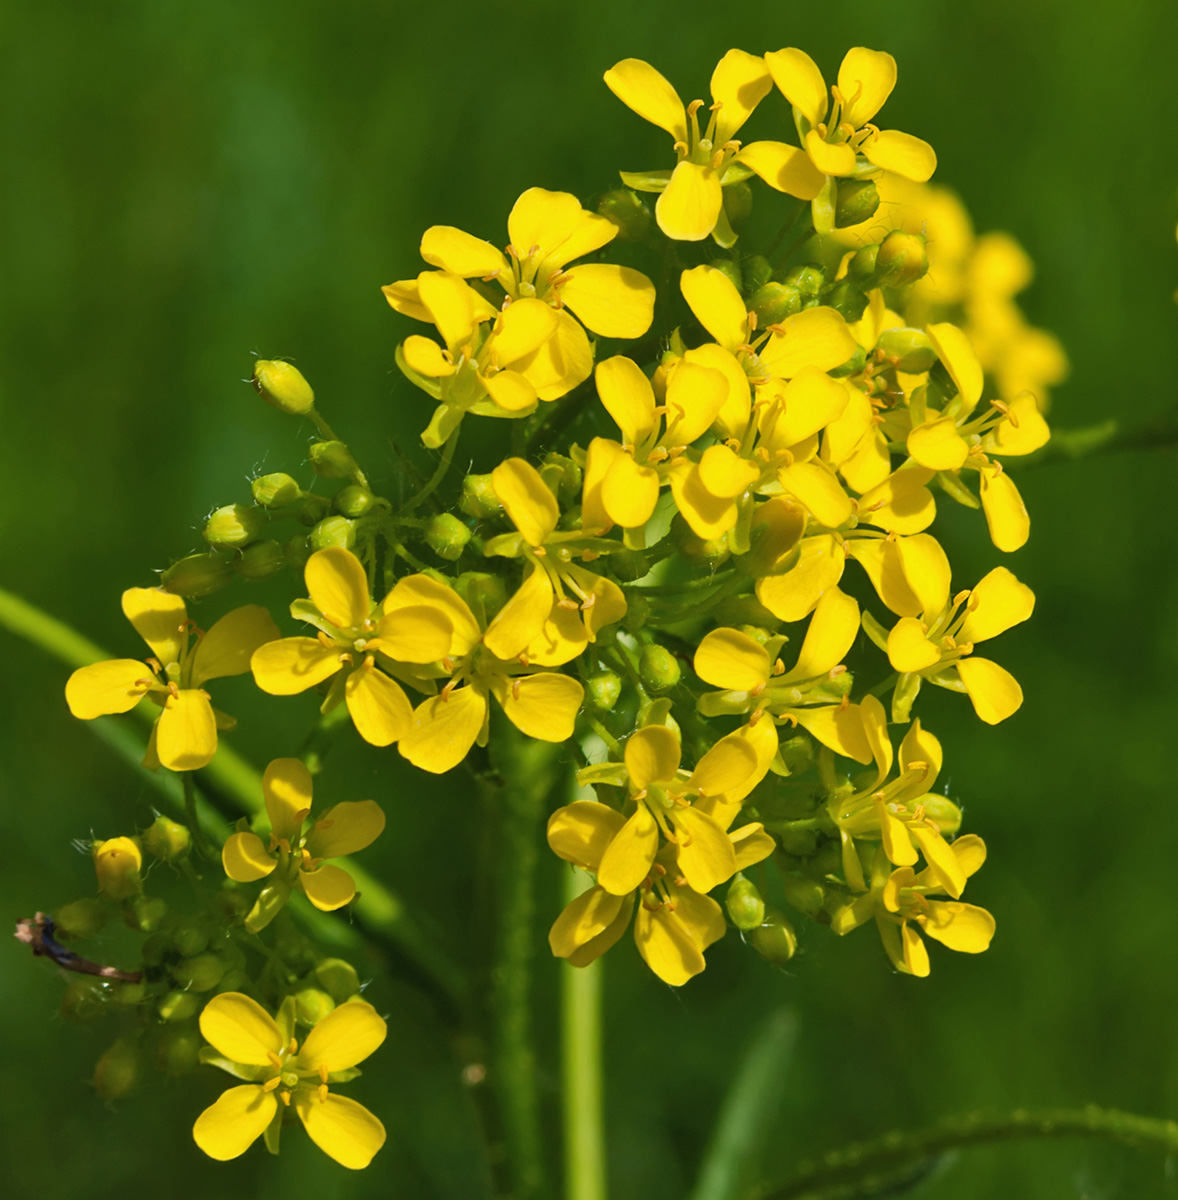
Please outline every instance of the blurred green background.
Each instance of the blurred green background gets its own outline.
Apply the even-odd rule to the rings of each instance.
[[[901,71],[885,124],[927,137],[981,230],[1009,229],[1037,262],[1038,282],[1022,299],[1032,321],[1059,334],[1074,364],[1051,415],[1061,428],[1114,417],[1140,423],[1173,404],[1178,362],[1173,141],[1178,8],[1167,0],[860,3],[684,4],[681,0],[411,4],[320,0],[47,0],[0,6],[0,412],[0,581],[121,654],[135,642],[118,609],[118,593],[199,544],[199,525],[211,506],[248,499],[247,475],[300,464],[307,434],[244,387],[253,354],[293,357],[372,472],[392,471],[391,437],[410,447],[429,407],[394,371],[393,347],[406,330],[377,289],[416,272],[419,233],[437,221],[498,238],[512,200],[530,184],[591,194],[618,170],[663,164],[666,136],[622,108],[600,79],[619,57],[646,57],[693,97],[724,50],[804,46],[832,77],[845,48],[859,43],[893,52]],[[788,972],[769,969],[731,935],[710,952],[707,973],[677,993],[656,982],[626,940],[606,961],[607,1100],[613,1200],[685,1196],[730,1071],[760,1018],[785,1004],[798,1012],[801,1034],[767,1159],[771,1175],[844,1141],[970,1109],[1101,1104],[1178,1116],[1178,908],[1173,869],[1178,813],[1168,769],[1178,722],[1178,572],[1171,522],[1178,496],[1171,449],[1034,469],[1019,478],[1033,516],[1032,542],[1010,564],[1039,594],[1035,620],[1004,638],[999,657],[1023,682],[1028,701],[1014,720],[990,730],[958,703],[929,706],[971,829],[985,836],[992,857],[968,897],[996,913],[999,936],[983,958],[936,952],[930,980],[893,975],[872,930],[844,940],[810,926]],[[478,1164],[477,1092],[458,1080],[463,1057],[413,984],[378,972],[370,995],[391,1017],[389,1041],[351,1091],[386,1118],[390,1144],[366,1174],[350,1175],[295,1136],[273,1162],[260,1149],[221,1167],[191,1145],[190,1123],[220,1082],[153,1078],[131,1099],[104,1106],[88,1079],[114,1028],[63,1022],[58,975],[10,941],[0,967],[0,1160],[10,1198],[144,1196],[474,1198],[490,1195]],[[64,709],[64,671],[38,652],[0,633],[0,808],[4,836],[0,891],[6,921],[57,906],[92,887],[89,862],[70,842],[144,825],[155,795]],[[367,856],[459,960],[485,962],[487,868],[476,861],[489,820],[462,777],[422,781],[395,754],[374,752],[349,733],[333,751],[326,800],[372,795],[386,804],[391,828]],[[930,1199],[1178,1196],[1172,1165],[1156,1154],[1065,1141],[968,1152],[912,1193]],[[542,1092],[557,1152],[556,966],[541,952],[537,1003]],[[233,743],[258,762],[293,750],[288,722],[313,710],[295,700],[261,707]],[[978,518],[950,520],[945,537],[960,578],[997,562]],[[538,948],[563,875],[546,857]],[[230,711],[250,709],[248,680],[227,680],[218,695]]]

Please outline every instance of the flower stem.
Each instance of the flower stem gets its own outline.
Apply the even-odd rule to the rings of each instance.
[[[410,513],[432,494],[444,479],[451,465],[458,441],[461,425],[453,430],[444,445],[442,455],[435,472],[421,490],[403,505],[398,516]]]
[[[602,960],[598,960],[586,967],[576,968],[564,963],[561,968],[562,1024],[562,1084],[565,1160],[565,1200],[607,1200],[607,1189],[603,1099],[601,1010]],[[581,870],[569,870],[564,900],[571,901],[584,890],[587,877]]]
[[[757,1190],[757,1200],[851,1200],[855,1197],[884,1194],[882,1190],[905,1179],[915,1182],[944,1153],[963,1148],[1018,1139],[1079,1136],[1096,1137],[1174,1153],[1178,1148],[1178,1122],[1148,1118],[1092,1105],[1078,1110],[1019,1111],[999,1115],[979,1113],[949,1119],[927,1129],[907,1134],[892,1133],[873,1141],[851,1145],[826,1156],[821,1163],[805,1165],[791,1181]]]
[[[209,844],[197,812],[196,791],[192,771],[180,772],[183,793],[184,809],[196,852],[203,858],[211,862],[219,857]]]

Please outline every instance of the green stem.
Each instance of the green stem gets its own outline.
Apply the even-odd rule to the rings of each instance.
[[[851,1145],[826,1156],[822,1163],[804,1166],[790,1182],[757,1190],[757,1200],[851,1200],[855,1197],[884,1194],[882,1189],[904,1177],[916,1176],[938,1156],[958,1149],[1025,1138],[1096,1137],[1171,1153],[1178,1151],[1178,1126],[1176,1122],[1143,1117],[1093,1105],[1077,1110],[1020,1111],[998,1115],[980,1113],[950,1118],[928,1129],[906,1134],[894,1133],[869,1142]]]
[[[544,416],[528,437],[523,448],[525,454],[534,458],[542,455],[580,414],[591,395],[591,391],[587,384],[582,384],[560,399],[545,406]]]
[[[181,773],[184,809],[196,852],[209,861],[214,861],[217,857],[204,833],[198,814],[195,785],[192,772],[186,771]]]
[[[565,1159],[565,1200],[607,1200],[606,1156],[603,1095],[601,1010],[602,960],[598,959],[587,967],[577,968],[563,963],[561,970],[562,1034],[562,1081]],[[575,869],[568,872],[565,901],[573,901],[584,889],[589,877]]]
[[[402,506],[401,513],[406,514],[411,512],[429,497],[441,483],[448,472],[452,462],[458,441],[461,426],[454,429],[445,443],[440,461],[432,476],[420,491]]]

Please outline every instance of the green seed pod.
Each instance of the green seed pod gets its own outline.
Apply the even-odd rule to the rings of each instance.
[[[297,534],[291,537],[285,544],[283,548],[285,562],[288,567],[295,570],[303,570],[312,552],[308,535]]]
[[[254,478],[251,483],[251,493],[256,504],[268,510],[286,507],[297,502],[303,494],[302,489],[293,477],[284,473],[272,473]]]
[[[142,857],[138,842],[125,836],[92,843],[91,850],[98,882],[99,893],[107,899],[118,901],[128,899],[138,893],[142,887],[140,873]]]
[[[645,687],[656,693],[665,691],[678,684],[682,674],[680,664],[673,654],[664,647],[657,644],[648,644],[643,646],[640,656],[639,672]]]
[[[176,862],[188,853],[191,842],[191,836],[188,828],[160,814],[142,836],[142,841],[147,850],[157,858],[169,862]]]
[[[202,1003],[195,993],[190,991],[172,990],[159,1000],[157,1008],[159,1019],[166,1023],[177,1023],[190,1020],[195,1017]]]
[[[737,873],[730,884],[726,896],[725,904],[730,918],[737,928],[746,931],[754,929],[764,924],[766,904],[753,882],[741,873]]]
[[[203,537],[213,547],[240,548],[257,539],[266,528],[267,519],[263,510],[243,505],[233,504],[216,509],[208,519],[203,530]]]
[[[359,485],[348,485],[338,491],[333,498],[332,502],[335,509],[339,514],[349,518],[359,518],[370,512],[377,504],[377,498],[371,491]]]
[[[158,1069],[170,1077],[178,1077],[188,1074],[199,1065],[199,1052],[203,1043],[201,1037],[191,1029],[177,1027],[163,1030],[156,1043],[155,1052],[155,1059]]]
[[[441,513],[432,517],[425,527],[424,536],[425,541],[441,558],[452,561],[460,557],[471,536],[471,531],[465,523],[451,513]]]
[[[161,585],[167,591],[186,598],[198,598],[211,593],[228,584],[234,577],[228,561],[216,554],[207,552],[190,555],[172,564],[161,575]]]
[[[94,936],[104,927],[107,919],[107,911],[102,902],[94,898],[84,898],[62,906],[53,914],[56,936],[63,940],[79,939]]]
[[[211,991],[220,982],[225,970],[225,965],[218,956],[212,953],[203,953],[184,959],[171,972],[173,978],[179,986],[197,993]]]
[[[300,372],[291,364],[277,360],[256,360],[253,381],[258,391],[267,402],[284,412],[294,415],[306,414],[314,405],[314,395],[312,389]]]
[[[927,273],[929,265],[926,249],[926,240],[922,235],[905,233],[898,230],[889,234],[880,244],[875,265],[877,283],[881,286],[898,287],[917,281]]]
[[[896,368],[906,373],[916,374],[928,371],[938,359],[928,335],[922,330],[913,328],[887,330],[880,337],[876,347],[887,356],[896,359]]]
[[[741,264],[742,285],[741,290],[743,295],[752,295],[771,280],[773,270],[771,262],[764,255],[752,255],[743,260]]]
[[[173,944],[178,952],[186,958],[198,955],[207,948],[209,941],[208,932],[201,923],[195,920],[186,920],[177,927],[172,933]]]
[[[765,922],[747,933],[747,939],[761,957],[772,964],[780,966],[788,962],[796,952],[797,944],[796,933],[784,913],[772,906],[766,906]]]
[[[294,994],[297,1020],[306,1026],[313,1026],[329,1014],[336,1006],[332,996],[325,991],[317,988],[308,987]]]
[[[619,187],[606,192],[598,202],[597,212],[617,227],[616,240],[620,242],[638,241],[645,237],[650,229],[651,219],[650,209],[633,190]]]
[[[134,898],[124,909],[124,922],[128,927],[141,933],[150,934],[159,930],[167,917],[169,909],[166,901],[159,897],[150,897],[141,895]]]
[[[743,277],[740,264],[731,258],[727,257],[718,257],[711,260],[707,265],[713,269],[720,271],[739,292],[743,283]]]
[[[330,508],[330,503],[326,498],[305,492],[296,514],[297,519],[303,526],[312,527],[328,515]]]
[[[339,958],[327,958],[315,965],[314,974],[318,986],[328,993],[337,1004],[341,1004],[360,991],[359,975],[351,964]]]
[[[814,263],[798,265],[789,270],[783,278],[783,282],[795,286],[803,299],[818,297],[827,282],[826,273],[820,264]]]
[[[502,512],[502,505],[495,493],[490,475],[472,475],[464,477],[459,508],[468,515],[477,518],[490,518]]]
[[[743,180],[726,185],[722,191],[724,212],[734,230],[740,228],[750,215],[753,204],[753,193],[748,183]],[[739,288],[739,279],[735,284]]]
[[[608,712],[614,709],[620,697],[622,685],[619,677],[613,671],[599,671],[587,680],[586,689],[589,705],[600,712]]]
[[[837,311],[849,322],[856,322],[861,319],[868,305],[867,297],[857,285],[849,279],[842,279],[832,288],[826,299],[826,303]]]
[[[95,979],[72,979],[62,995],[61,1012],[63,1018],[79,1023],[84,1023],[97,1019],[107,1011],[107,986]]]
[[[870,286],[875,277],[877,258],[879,250],[879,245],[870,245],[859,250],[852,258],[848,266],[848,277],[864,286]]]
[[[100,1097],[106,1101],[115,1101],[127,1095],[136,1084],[139,1069],[137,1048],[133,1042],[126,1039],[119,1039],[98,1059],[93,1076],[93,1084]]]
[[[311,444],[308,454],[308,460],[316,474],[325,479],[347,478],[352,477],[358,470],[358,466],[345,443],[338,441],[319,441]]]
[[[233,562],[233,569],[244,579],[251,582],[259,582],[276,574],[286,566],[285,547],[274,539],[263,539],[245,547]]]
[[[788,903],[798,911],[812,918],[817,918],[825,906],[825,890],[819,882],[802,876],[783,872],[784,895]]]
[[[874,181],[868,180],[840,180],[838,184],[837,200],[835,206],[835,228],[844,228],[860,224],[873,216],[878,209],[880,201],[878,190]]]
[[[499,576],[483,572],[462,572],[455,582],[455,588],[466,603],[477,613],[481,612],[488,622],[494,617],[507,601],[506,585],[503,579]]]
[[[134,1008],[143,1003],[147,995],[147,989],[145,984],[120,981],[111,985],[110,998],[112,1005],[123,1008]]]
[[[308,536],[308,545],[315,551],[336,547],[347,549],[353,548],[357,541],[355,522],[342,516],[331,516],[323,519],[313,528]]]
[[[749,310],[756,314],[759,329],[763,329],[780,322],[801,310],[803,298],[798,288],[791,284],[769,281],[760,287],[751,297],[748,302]]]

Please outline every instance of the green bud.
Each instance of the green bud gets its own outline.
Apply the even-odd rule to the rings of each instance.
[[[718,257],[711,260],[708,264],[710,268],[720,271],[739,292],[743,284],[743,274],[739,263],[730,257]]]
[[[121,901],[137,894],[142,888],[140,873],[142,858],[138,842],[124,836],[103,841],[94,841],[91,848],[100,894],[110,900]]]
[[[290,927],[276,939],[274,949],[279,958],[298,974],[302,974],[313,969],[315,962],[315,948],[309,939]]]
[[[266,528],[267,519],[262,509],[243,505],[233,504],[216,509],[207,520],[203,532],[204,539],[213,547],[240,548],[257,539]]]
[[[859,250],[852,258],[848,266],[848,276],[854,281],[866,286],[870,286],[875,277],[877,256],[879,251],[879,245],[870,245]]]
[[[253,379],[256,388],[267,402],[284,412],[295,415],[306,414],[314,405],[314,395],[312,389],[300,372],[291,364],[277,360],[256,360]]]
[[[780,743],[779,752],[791,775],[798,775],[803,774],[813,766],[813,741],[807,736],[797,736]]]
[[[747,939],[760,956],[773,965],[785,965],[793,956],[797,947],[796,933],[788,920],[780,910],[766,905],[765,922],[747,933]]]
[[[640,656],[639,672],[643,682],[648,689],[655,692],[665,691],[679,683],[682,674],[680,664],[673,654],[664,647],[657,644],[648,644],[643,646]]]
[[[305,493],[296,514],[298,521],[305,526],[312,527],[327,516],[330,509],[330,502],[325,498],[317,495]]]
[[[355,521],[341,516],[332,516],[325,518],[315,525],[308,536],[308,545],[315,551],[336,547],[351,549],[356,543]]]
[[[285,544],[283,548],[285,562],[288,567],[295,570],[303,570],[312,552],[308,535],[299,534],[291,537]]]
[[[778,842],[780,849],[786,853],[799,857],[807,857],[813,853],[817,847],[818,837],[812,829],[792,827],[788,825],[774,825],[772,831]]]
[[[85,898],[64,905],[53,914],[56,936],[63,940],[79,939],[94,936],[104,927],[107,917],[107,911],[101,901],[93,898]]]
[[[171,1028],[163,1031],[156,1042],[155,1057],[157,1068],[170,1077],[177,1077],[187,1074],[196,1068],[199,1063],[199,1052],[203,1043],[201,1038],[194,1030],[181,1028]]]
[[[167,902],[159,897],[150,897],[141,895],[134,898],[124,911],[124,921],[128,927],[139,932],[150,934],[158,931],[169,912]]]
[[[98,1018],[106,1012],[107,1004],[106,986],[96,979],[72,979],[62,995],[61,1006],[61,1013],[64,1018],[79,1023],[84,1023]]]
[[[798,911],[812,918],[816,918],[823,912],[825,905],[825,891],[820,882],[790,873],[783,873],[784,894],[788,903]]]
[[[875,265],[877,282],[882,286],[899,287],[916,281],[927,273],[929,265],[926,249],[926,240],[922,235],[905,233],[896,229],[880,243]]]
[[[814,876],[824,878],[830,876],[841,878],[843,874],[842,850],[838,841],[832,840],[823,843],[812,858],[806,865],[806,870]]]
[[[353,966],[344,960],[336,958],[327,958],[318,963],[314,970],[315,978],[320,988],[327,992],[337,1004],[341,1004],[359,992],[360,988],[359,976]]]
[[[826,284],[826,273],[820,265],[815,263],[798,265],[789,270],[783,278],[783,282],[795,286],[803,298],[812,298],[818,296]]]
[[[251,906],[250,894],[235,884],[227,882],[216,894],[216,903],[217,907],[223,915],[227,923],[234,924],[244,919]]]
[[[250,582],[259,582],[276,574],[286,566],[285,547],[274,539],[262,539],[244,548],[233,563],[233,567],[240,576]]]
[[[835,206],[835,228],[844,228],[860,224],[873,216],[879,207],[880,199],[875,182],[868,180],[840,180],[838,184],[837,198]]]
[[[455,582],[455,588],[466,603],[477,613],[481,612],[487,621],[491,620],[499,611],[507,601],[506,585],[502,577],[483,572],[463,572]]]
[[[773,269],[772,264],[764,255],[751,255],[743,260],[741,264],[742,282],[741,292],[745,295],[752,295],[771,280]]]
[[[167,591],[186,598],[198,598],[213,592],[229,583],[233,576],[229,564],[220,556],[210,552],[190,555],[174,563],[161,573],[161,585]]]
[[[753,201],[753,193],[748,183],[743,180],[726,185],[722,190],[724,212],[731,226],[736,229],[744,224],[751,212]],[[739,288],[740,284],[738,279],[735,285]]]
[[[313,470],[322,478],[331,479],[352,477],[358,470],[358,466],[346,445],[340,441],[319,441],[311,444],[308,454],[308,458]]]
[[[140,952],[142,960],[145,966],[159,966],[168,955],[174,953],[170,933],[165,931],[157,931],[146,938],[141,946]]]
[[[866,353],[863,347],[857,345],[854,354],[844,363],[828,372],[831,376],[839,378],[857,374],[863,370],[866,364]]]
[[[286,904],[291,890],[289,885],[281,881],[266,883],[245,920],[245,929],[251,933],[257,933],[272,921]]]
[[[468,515],[477,518],[490,518],[502,512],[502,506],[494,490],[490,475],[472,475],[464,477],[459,508]]]
[[[177,927],[172,934],[173,944],[178,952],[186,958],[200,954],[208,946],[209,940],[208,932],[199,921],[187,920]]]
[[[650,210],[637,193],[627,188],[619,187],[606,192],[598,202],[597,212],[618,228],[617,240],[621,242],[642,240],[648,232],[651,222]]]
[[[650,572],[649,558],[643,553],[635,550],[624,549],[609,555],[609,566],[614,575],[622,582],[631,582],[641,578]]]
[[[118,981],[111,986],[110,997],[112,1004],[124,1008],[134,1008],[143,1003],[147,995],[146,985],[142,983],[132,983],[124,981]]]
[[[696,535],[681,514],[676,514],[671,527],[671,536],[679,552],[693,565],[699,568],[714,569],[720,565],[727,559],[729,553],[726,536],[705,540]]]
[[[730,884],[726,896],[726,907],[730,918],[738,929],[749,931],[762,925],[765,918],[765,903],[755,884],[741,873],[737,873]]]
[[[937,355],[928,336],[923,330],[912,328],[887,330],[879,337],[878,348],[890,359],[896,359],[896,368],[906,373],[918,374],[929,370],[937,360]]]
[[[465,523],[451,513],[441,513],[432,517],[425,527],[424,536],[425,541],[441,558],[451,561],[458,559],[471,537],[471,531]]]
[[[288,506],[298,501],[302,495],[302,489],[293,477],[284,473],[273,473],[257,477],[251,481],[251,493],[256,504],[266,509],[274,509]]]
[[[172,969],[172,976],[178,985],[193,992],[210,992],[220,982],[225,970],[225,965],[216,954],[206,952],[185,959]]]
[[[754,578],[783,572],[792,554],[796,558],[796,551],[805,528],[807,516],[806,510],[796,503],[783,497],[774,497],[758,505],[753,515],[749,531],[749,551],[737,558],[737,565],[747,574]]]
[[[308,1026],[313,1026],[333,1011],[336,1006],[332,996],[325,991],[317,988],[308,987],[294,994],[297,1020]]]
[[[348,485],[337,492],[333,499],[333,506],[338,513],[348,518],[359,518],[370,512],[378,503],[377,498],[371,491],[359,485]]]
[[[842,279],[832,288],[826,299],[826,303],[837,311],[849,322],[858,322],[867,308],[868,301],[866,296],[858,286],[849,279]]]
[[[943,835],[953,836],[957,834],[962,824],[962,812],[959,806],[946,797],[931,793],[921,798],[920,803],[925,811],[927,817],[933,821]]]
[[[618,675],[611,671],[606,670],[597,672],[588,679],[586,689],[590,706],[599,711],[604,712],[612,711],[617,704],[621,694],[621,681]]]
[[[800,311],[802,306],[802,296],[798,288],[793,285],[770,281],[760,287],[751,297],[748,302],[749,309],[756,314],[759,329],[763,329],[783,321],[788,317]]]
[[[633,594],[627,598],[627,611],[623,619],[624,628],[631,633],[637,632],[644,626],[650,615],[650,603],[644,596]]]
[[[247,976],[243,967],[234,966],[227,969],[216,989],[217,994],[240,991],[246,982]]]
[[[201,1005],[199,997],[192,991],[172,990],[159,1000],[157,1010],[160,1020],[166,1023],[177,1023],[189,1020],[195,1017]]]
[[[127,1095],[135,1085],[138,1077],[138,1056],[135,1044],[128,1039],[119,1039],[98,1059],[93,1076],[93,1084],[100,1097],[106,1101],[115,1101]]]
[[[160,814],[144,833],[141,840],[149,852],[155,857],[164,861],[173,862],[183,858],[188,851],[191,843],[191,835],[186,827]]]

